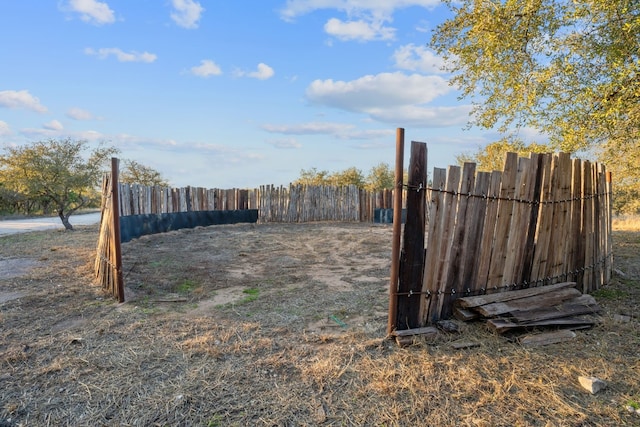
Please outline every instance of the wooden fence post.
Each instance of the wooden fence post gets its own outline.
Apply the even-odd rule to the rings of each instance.
[[[400,329],[409,329],[421,327],[420,304],[422,296],[422,286],[424,270],[425,216],[426,174],[427,149],[425,143],[412,141],[407,194],[407,212],[403,238],[403,252],[401,256],[401,262],[398,290],[398,303],[396,327]],[[394,209],[394,226],[396,221],[396,213]]]
[[[124,302],[124,282],[122,270],[121,242],[120,229],[119,187],[119,160],[115,156],[112,160],[112,212],[113,216],[112,231],[113,235],[112,238],[114,261],[113,259],[116,275],[117,298],[120,303]]]
[[[403,173],[404,143],[404,128],[398,128],[396,134],[396,150],[394,200],[393,228],[392,247],[392,254],[390,278],[389,307],[387,334],[389,335],[396,329],[397,321],[397,298],[400,257],[400,243],[402,223]]]

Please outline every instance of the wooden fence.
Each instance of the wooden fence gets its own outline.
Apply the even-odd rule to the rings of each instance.
[[[122,268],[122,262],[120,236],[118,184],[118,159],[112,158],[112,174],[106,174],[103,180],[100,229],[94,266],[94,270],[97,280],[105,290],[112,295],[120,302],[124,302],[124,282]]]
[[[403,198],[416,201],[422,213],[424,239],[409,237],[421,245],[410,261],[400,265],[401,272],[421,268],[420,280],[397,288],[404,290],[392,293],[398,304],[414,304],[415,319],[395,318],[398,329],[412,328],[450,317],[455,299],[459,297],[547,285],[562,281],[575,281],[585,294],[610,281],[612,266],[611,219],[611,180],[603,165],[571,158],[566,154],[533,154],[528,158],[520,158],[510,152],[506,157],[504,171],[476,172],[476,164],[468,163],[462,167],[434,168],[430,185],[422,177],[419,185],[410,180],[403,192]],[[392,208],[392,191],[368,192],[353,187],[265,186],[252,190],[225,190],[188,187],[179,189],[117,185],[117,158],[111,168],[114,181],[105,181],[103,188],[103,216],[95,266],[96,274],[104,287],[123,301],[122,269],[119,251],[119,217],[139,214],[184,212],[202,210],[227,210],[258,209],[260,222],[351,221],[373,221],[374,208]],[[415,222],[414,213],[407,212],[407,221]]]
[[[291,185],[287,187],[262,186],[258,189],[209,189],[198,187],[168,188],[118,183],[118,159],[113,158],[111,174],[105,174],[102,191],[102,216],[94,270],[98,281],[104,289],[120,301],[124,301],[124,282],[122,274],[120,217],[151,214],[168,214],[203,211],[235,211],[258,210],[260,222],[359,221],[373,221],[375,208],[389,208],[392,200],[392,191],[369,192],[350,186],[340,187]]]
[[[198,187],[168,188],[126,184],[120,183],[119,188],[120,216],[218,210],[234,210],[259,209],[259,222],[274,222],[349,221],[373,222],[375,209],[390,209],[393,198],[392,190],[368,191],[352,186],[315,186],[291,185],[287,187],[270,185],[262,186],[257,189],[209,189]]]
[[[120,201],[120,216],[147,214],[154,214],[217,210],[235,210],[256,209],[258,204],[258,192],[254,190],[232,189],[210,189],[197,187],[170,188],[155,186],[148,186],[120,183],[119,187]]]
[[[261,186],[259,190],[259,222],[285,222],[289,223],[320,221],[367,222],[373,222],[375,208],[390,209],[394,195],[391,190],[371,191],[360,189],[354,185],[346,186],[308,186],[292,184],[288,187]]]
[[[426,223],[423,281],[397,298],[411,298],[411,304],[419,304],[419,319],[397,319],[399,329],[416,327],[450,317],[453,309],[453,301],[459,297],[548,285],[563,281],[575,281],[583,293],[591,292],[610,280],[612,268],[611,215],[611,177],[603,165],[572,158],[567,154],[533,154],[528,158],[519,158],[515,153],[508,153],[505,160],[504,170],[490,173],[476,171],[476,164],[466,163],[463,167],[451,166],[447,169],[433,169],[432,184],[425,192]]]

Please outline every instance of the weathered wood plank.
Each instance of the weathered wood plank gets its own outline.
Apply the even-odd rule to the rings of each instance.
[[[475,183],[475,163],[470,163],[466,162],[463,166],[462,172],[462,177],[458,190],[459,196],[457,202],[457,206],[451,245],[450,265],[445,289],[448,291],[444,294],[443,305],[440,314],[440,319],[445,319],[450,317],[452,313],[452,302],[460,295],[462,295],[465,257],[471,256],[464,251],[466,247],[469,237],[468,232],[471,224],[475,221],[469,208],[470,195]]]
[[[400,270],[398,290],[396,330],[409,329],[421,326],[420,311],[420,294],[423,284],[424,262],[425,222],[425,203],[427,174],[426,170],[427,152],[426,143],[412,141],[408,183],[410,191],[407,196],[407,217],[404,229],[403,240],[403,249],[400,261]],[[418,294],[411,297],[410,293]]]
[[[593,326],[596,322],[591,319],[587,319],[575,316],[566,318],[554,319],[533,322],[521,323],[517,323],[505,318],[496,318],[487,320],[487,326],[493,331],[500,334],[526,329],[546,327],[556,327],[566,329],[573,329]]]
[[[536,243],[538,224],[538,219],[540,212],[540,204],[544,171],[543,166],[543,158],[542,154],[530,153],[531,165],[531,170],[529,175],[528,196],[532,203],[529,212],[528,223],[522,256],[521,265],[517,266],[516,279],[518,283],[528,283],[532,281],[532,268]]]
[[[582,275],[576,267],[584,265],[584,260],[583,239],[581,226],[582,206],[582,169],[581,160],[577,159],[572,159],[572,172],[571,195],[572,200],[571,207],[570,224],[568,228],[570,235],[571,243],[567,255],[567,266],[574,270],[569,279],[582,284]]]
[[[434,168],[432,178],[432,190],[428,192],[429,197],[428,202],[428,225],[425,242],[425,267],[424,272],[422,293],[430,292],[434,296],[437,292],[438,259],[440,244],[442,237],[442,227],[444,203],[444,193],[446,182],[446,170],[441,168]],[[423,324],[431,321],[431,314],[434,314],[436,309],[436,298],[425,298],[422,303],[420,316]],[[436,313],[433,321],[439,320]]]
[[[496,302],[480,306],[473,309],[485,317],[491,317],[516,311],[532,310],[545,308],[557,305],[567,300],[572,299],[581,295],[580,291],[574,288],[563,288],[551,292],[504,302]]]
[[[400,330],[395,330],[392,334],[393,336],[402,337],[421,335],[435,336],[440,333],[437,328],[432,326],[427,327],[415,328]]]
[[[510,231],[509,228],[512,220],[514,205],[514,197],[516,186],[517,169],[518,157],[516,153],[506,153],[500,192],[500,200],[498,204],[498,209],[496,222],[495,237],[493,245],[493,249],[487,282],[487,289],[493,288],[497,289],[502,287],[506,284],[504,276],[504,272],[509,254],[507,250],[507,245]]]
[[[542,158],[541,183],[541,191],[536,238],[533,260],[531,267],[530,282],[538,282],[545,278],[546,265],[548,260],[548,249],[552,231],[552,207],[553,195],[551,187],[551,171],[552,155],[548,154],[543,154]]]
[[[482,235],[485,224],[485,216],[487,205],[487,199],[481,198],[489,193],[490,178],[490,174],[486,172],[478,172],[476,176],[476,180],[473,192],[474,196],[470,202],[469,211],[473,219],[472,221],[467,221],[467,237],[463,254],[464,266],[464,270],[461,284],[465,291],[471,293],[476,291],[478,283],[477,277],[480,257],[479,256],[485,249],[481,246],[482,240]],[[470,284],[476,285],[471,288]]]
[[[525,289],[493,294],[459,298],[456,302],[456,305],[465,308],[469,308],[476,307],[487,304],[497,302],[514,300],[542,294],[565,288],[577,286],[575,282],[565,282],[552,285]]]
[[[506,283],[519,284],[529,281],[528,270],[530,263],[525,257],[529,245],[533,249],[536,216],[532,216],[532,211],[537,211],[534,207],[534,202],[539,194],[539,190],[536,186],[538,178],[539,155],[532,155],[531,158],[520,158],[518,162],[518,172],[516,186],[515,198],[520,201],[515,204],[512,220],[510,227],[507,247],[508,257],[505,268],[504,279]],[[523,273],[527,267],[527,274]]]
[[[461,169],[457,166],[449,166],[447,173],[446,193],[445,193],[442,213],[443,217],[441,222],[442,232],[439,244],[436,267],[437,271],[435,283],[436,293],[431,295],[431,299],[434,300],[434,309],[430,314],[431,318],[429,322],[434,323],[440,319],[440,315],[444,304],[445,294],[451,291],[446,289],[447,283],[447,278],[451,264],[451,247],[457,207],[458,197],[456,194],[459,184],[461,176]]]
[[[510,313],[514,320],[521,323],[547,320],[586,314],[594,314],[600,311],[600,307],[595,303],[591,304],[585,301],[587,299],[575,300],[570,300],[558,306],[549,308],[524,311],[515,311]]]
[[[477,270],[475,273],[476,281],[471,282],[472,290],[476,291],[482,289],[486,289],[493,250],[492,251],[495,235],[497,214],[499,202],[497,199],[499,195],[502,176],[502,172],[498,171],[492,171],[490,178],[489,189],[487,194],[484,225],[481,234],[481,242],[480,246],[482,249],[478,255]]]
[[[583,293],[590,293],[593,289],[593,269],[589,268],[594,262],[594,216],[594,208],[593,187],[593,169],[589,161],[583,161],[583,193],[582,197],[584,201],[583,214],[583,223],[582,223],[584,242],[584,265],[580,267],[586,268],[583,275],[582,289]]]
[[[550,261],[548,265],[547,276],[552,278],[556,278],[561,276],[568,271],[566,264],[566,259],[568,251],[568,244],[572,241],[563,233],[556,232],[559,230],[566,230],[570,229],[567,225],[570,218],[571,198],[571,171],[572,173],[571,160],[569,154],[560,152],[557,156],[556,168],[554,169],[553,185],[555,197],[552,228],[554,232],[551,237],[549,248],[549,257]]]
[[[477,312],[470,310],[465,309],[460,307],[454,306],[453,311],[453,313],[454,317],[460,320],[465,321],[470,321],[479,318],[479,316]]]

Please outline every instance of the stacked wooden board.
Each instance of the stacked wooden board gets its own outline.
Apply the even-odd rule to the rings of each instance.
[[[489,328],[500,334],[518,331],[518,332],[542,328],[567,329],[571,330],[588,328],[594,325],[597,320],[592,316],[601,309],[593,297],[582,293],[575,288],[576,282],[564,282],[552,285],[478,296],[458,298],[455,302],[454,315],[461,320],[467,321],[480,318],[485,319]]]

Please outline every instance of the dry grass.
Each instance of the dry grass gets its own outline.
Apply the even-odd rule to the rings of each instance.
[[[463,324],[461,334],[400,348],[384,338],[391,229],[360,224],[310,224],[296,225],[219,226],[144,237],[123,246],[128,303],[117,305],[93,285],[92,264],[98,229],[92,226],[72,233],[52,231],[0,237],[0,258],[38,260],[37,267],[18,277],[0,277],[0,293],[24,295],[0,304],[0,426],[97,425],[150,426],[172,425],[197,426],[415,426],[639,426],[640,417],[625,410],[627,404],[640,402],[640,336],[638,332],[640,293],[640,231],[614,232],[616,274],[611,284],[595,293],[605,310],[599,326],[580,332],[573,342],[529,349],[487,331],[481,323]],[[577,383],[578,375],[594,375],[608,382],[608,388],[594,396],[586,393]],[[448,343],[461,338],[480,342],[480,347],[454,351]],[[187,302],[156,302],[168,295],[179,295]],[[616,313],[634,316],[628,324],[614,321]],[[219,305],[216,299],[230,289],[232,298]]]
[[[639,214],[634,216],[624,216],[614,217],[612,223],[612,229],[615,231],[640,231],[640,218]]]

